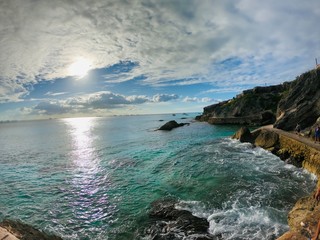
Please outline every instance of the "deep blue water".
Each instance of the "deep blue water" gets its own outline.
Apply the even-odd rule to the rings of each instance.
[[[270,153],[260,148],[253,148],[248,144],[243,144],[229,138],[238,128],[237,126],[216,126],[193,121],[194,115],[174,115],[125,116],[102,118],[79,118],[8,123],[0,124],[0,144],[1,148],[0,167],[0,220],[7,218],[19,219],[36,227],[68,239],[134,239],[137,231],[147,224],[147,212],[151,202],[165,196],[180,199],[177,207],[191,211],[194,215],[206,218],[211,222],[209,231],[213,234],[222,234],[223,239],[275,239],[287,230],[287,214],[297,199],[310,193],[315,185],[315,177],[304,170],[286,164]],[[168,132],[153,131],[170,119],[178,122],[190,122],[191,124]]]

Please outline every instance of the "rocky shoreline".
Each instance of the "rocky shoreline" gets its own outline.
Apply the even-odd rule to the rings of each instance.
[[[312,139],[306,138],[305,137],[277,129],[275,129],[269,126],[269,127],[260,128],[257,130],[251,133],[248,128],[244,127],[240,128],[233,138],[241,141],[242,142],[248,142],[256,146],[258,146],[270,151],[281,158],[281,159],[298,167],[302,167],[319,177],[320,175],[320,145],[313,143]],[[318,221],[320,220],[320,202],[315,199],[314,196],[316,189],[315,191],[308,196],[300,199],[295,205],[288,215],[288,223],[290,230],[277,240],[302,239],[310,239],[314,234],[316,230]]]
[[[316,68],[297,76],[295,80],[277,85],[273,86],[257,87],[244,91],[232,99],[205,107],[202,115],[197,116],[196,120],[205,121],[211,124],[233,124],[262,126],[268,124],[273,124],[270,128],[263,127],[251,133],[248,129],[242,128],[233,137],[243,142],[248,142],[268,150],[287,162],[299,167],[302,167],[314,174],[319,178],[320,174],[320,145],[315,145],[310,137],[315,135],[315,127],[320,124],[320,68]],[[315,231],[316,224],[320,218],[320,209],[312,194],[300,200],[295,206],[289,214],[288,219],[290,231],[278,239],[308,239]],[[298,136],[289,132],[295,130],[298,123],[301,130]]]
[[[62,240],[62,238],[57,236],[48,234],[41,231],[33,227],[18,220],[14,220],[6,219],[0,223],[0,239],[7,240]]]

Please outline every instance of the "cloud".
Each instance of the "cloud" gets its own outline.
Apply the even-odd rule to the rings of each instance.
[[[58,92],[54,93],[49,91],[50,92],[48,92],[43,95],[48,96],[58,96],[67,94],[69,92]]]
[[[156,102],[165,102],[178,99],[179,97],[178,95],[174,94],[158,94],[154,96],[153,97],[153,101]]]
[[[139,105],[145,103],[155,103],[166,102],[180,98],[176,95],[158,94],[150,98],[146,96],[141,96],[135,95],[127,96],[106,91],[102,91],[94,93],[82,95],[82,96],[73,97],[62,100],[46,100],[39,103],[35,106],[33,108],[23,109],[24,112],[28,112],[31,114],[54,115],[65,114],[86,113],[90,112],[94,113],[96,110],[103,109],[125,108],[134,105]]]
[[[43,114],[50,115],[63,114],[71,112],[73,110],[71,107],[71,106],[65,104],[64,102],[60,101],[44,101],[46,102],[41,102],[34,107],[32,112],[31,113]],[[24,110],[25,112],[25,109]]]
[[[320,55],[320,48],[318,41],[320,30],[317,26],[320,16],[318,0],[309,0],[305,2],[298,0],[268,1],[258,2],[254,0],[225,1],[211,0],[200,1],[192,0],[166,0],[162,1],[150,0],[124,1],[113,0],[89,1],[85,0],[71,1],[53,1],[12,0],[0,2],[0,101],[17,101],[29,92],[31,86],[40,81],[66,77],[68,73],[67,69],[79,55],[90,60],[93,68],[104,68],[127,60],[138,64],[129,71],[105,77],[115,82],[128,81],[140,76],[146,77],[139,83],[152,86],[163,85],[179,85],[200,83],[225,84],[259,84],[263,82],[277,82],[288,80],[309,68],[313,67],[314,55]],[[241,61],[237,67],[227,65],[221,69],[222,61],[235,57]]]
[[[218,102],[218,101],[211,98],[206,97],[202,98],[192,97],[185,97],[183,100],[183,102],[189,102],[204,103],[209,103]]]
[[[150,100],[145,96],[130,96],[126,97],[126,96],[109,92],[99,92],[89,96],[85,103],[82,104],[84,105],[90,108],[90,107],[98,109],[111,108],[115,106],[124,105],[137,104],[141,104],[146,102]]]

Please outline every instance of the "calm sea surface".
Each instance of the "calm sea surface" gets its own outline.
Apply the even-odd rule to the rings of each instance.
[[[137,231],[147,225],[147,212],[152,201],[165,197],[172,197],[179,200],[181,208],[191,211],[194,215],[207,218],[210,223],[209,231],[213,234],[222,234],[223,239],[275,239],[287,230],[287,214],[297,199],[311,192],[315,185],[315,177],[305,171],[286,164],[268,152],[260,148],[253,148],[248,144],[243,144],[229,138],[238,128],[230,126],[215,126],[193,121],[194,115],[166,115],[128,116],[101,118],[79,118],[11,123],[0,124],[0,144],[1,148],[0,163],[0,220],[7,218],[19,219],[36,227],[58,235],[66,239],[134,239]],[[189,122],[192,124],[167,132],[153,131],[169,120],[180,122]]]

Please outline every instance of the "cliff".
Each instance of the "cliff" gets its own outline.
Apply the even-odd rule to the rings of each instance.
[[[236,124],[259,125],[274,124],[274,127],[285,130],[293,130],[298,122],[303,129],[313,126],[320,114],[320,69],[316,69],[307,72],[299,76],[293,81],[273,86],[261,87],[256,87],[252,89],[244,91],[231,100],[225,101],[205,107],[202,114],[195,119],[202,121],[206,121],[212,124]]]

